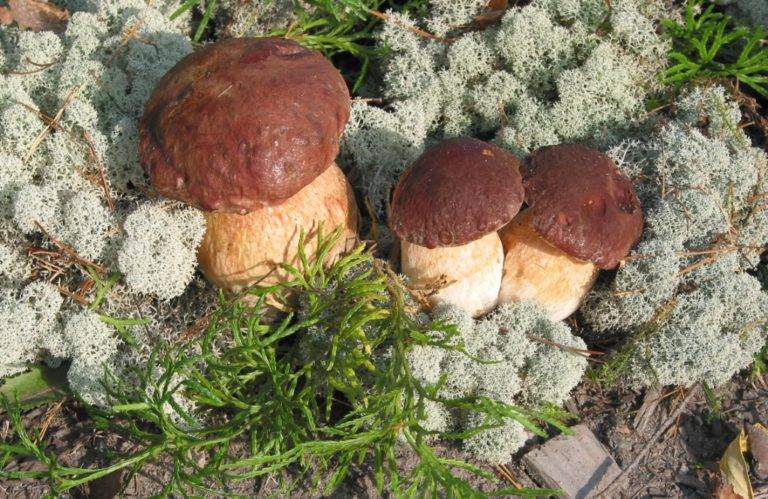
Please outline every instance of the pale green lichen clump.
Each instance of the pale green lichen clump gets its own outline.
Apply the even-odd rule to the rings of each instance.
[[[363,188],[379,211],[383,211],[388,192],[397,176],[433,141],[449,136],[470,135],[490,138],[509,150],[522,154],[538,147],[566,141],[584,141],[600,146],[615,142],[645,111],[645,97],[657,86],[655,75],[664,63],[667,45],[657,34],[656,23],[665,13],[658,2],[619,0],[608,3],[601,0],[536,0],[523,7],[511,7],[498,24],[479,31],[463,32],[455,28],[465,25],[488,4],[483,0],[433,1],[428,18],[418,23],[402,14],[390,13],[392,21],[384,24],[380,42],[391,50],[383,66],[381,95],[386,103],[385,108],[359,101],[353,104],[352,115],[343,139],[345,159],[359,171]],[[450,40],[446,42],[430,39],[402,27],[417,26]]]
[[[699,381],[717,385],[724,383],[736,372],[748,366],[765,343],[768,319],[768,295],[753,273],[768,239],[768,162],[764,152],[752,146],[749,139],[738,126],[741,116],[738,108],[721,87],[694,90],[678,102],[675,120],[659,125],[659,130],[648,140],[626,142],[613,150],[614,156],[629,175],[635,178],[646,215],[646,227],[642,241],[619,269],[614,279],[596,288],[583,308],[584,316],[595,330],[605,334],[626,333],[633,347],[627,373],[632,382],[639,385],[670,384],[687,386]]]
[[[146,2],[142,0],[75,0],[61,3],[72,13],[64,33],[22,31],[10,26],[0,26],[0,168],[0,352],[0,377],[24,370],[27,363],[44,358],[53,364],[70,359],[69,382],[74,391],[88,403],[106,403],[100,381],[106,368],[118,370],[122,340],[100,312],[122,319],[148,313],[147,323],[135,337],[146,340],[160,334],[178,311],[179,305],[165,306],[162,301],[181,296],[191,282],[196,266],[195,250],[204,232],[204,220],[197,211],[147,199],[147,182],[137,159],[137,122],[156,81],[193,48],[186,34],[189,17],[172,21],[168,17],[176,2]],[[106,292],[101,310],[88,311],[86,304],[63,298],[60,289],[74,292],[79,284],[104,268],[100,279],[105,281],[112,271],[121,271],[123,281]],[[78,267],[55,261],[43,264],[47,256],[32,256],[26,248],[61,252],[64,246],[69,260],[73,251],[80,259]],[[58,124],[49,130],[45,119],[59,115]],[[176,334],[188,324],[178,322]],[[93,291],[82,297],[93,301]]]
[[[446,324],[453,324],[457,330],[456,342],[462,344],[465,351],[446,351],[432,346],[417,346],[408,354],[413,376],[426,385],[441,384],[437,396],[446,399],[480,396],[509,404],[536,408],[545,403],[560,405],[580,380],[587,366],[586,357],[576,352],[586,348],[583,340],[573,335],[566,323],[550,321],[541,309],[532,303],[523,302],[502,306],[482,319],[474,320],[465,312],[451,305],[441,305],[434,312],[434,319]],[[507,462],[529,437],[520,423],[508,421],[486,421],[477,413],[449,409],[440,402],[426,400],[424,414],[424,427],[436,431],[466,431],[485,424],[494,426],[475,435],[462,442],[463,448],[480,459],[496,463]]]

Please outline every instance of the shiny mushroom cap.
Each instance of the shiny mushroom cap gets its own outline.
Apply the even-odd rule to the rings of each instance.
[[[534,229],[547,241],[574,257],[591,262],[603,269],[615,268],[641,237],[643,226],[643,211],[630,179],[621,172],[610,158],[601,152],[580,145],[564,144],[540,148],[528,157],[524,168],[526,201],[531,211]]]
[[[318,52],[306,49],[294,42],[279,38],[235,38],[211,44],[182,59],[159,81],[145,107],[139,129],[139,151],[141,163],[150,176],[153,186],[162,196],[182,201],[205,210],[243,213],[282,202],[310,183],[331,165],[338,152],[340,137],[349,116],[349,95],[345,82],[333,65]]]
[[[524,195],[519,162],[515,156],[494,145],[472,138],[461,137],[443,141],[427,150],[402,174],[393,195],[390,217],[391,230],[401,239],[417,245],[429,248],[463,245],[496,231],[511,220],[519,211]]]

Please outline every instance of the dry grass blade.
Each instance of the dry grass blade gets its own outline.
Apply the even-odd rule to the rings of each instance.
[[[107,179],[103,162],[97,153],[95,145],[91,133],[85,130],[84,137],[92,158],[97,165],[99,174],[100,184],[104,192],[108,207],[111,211],[115,211],[115,205],[112,197]]]
[[[585,349],[580,349],[564,345],[542,338],[531,335],[526,335],[527,338],[533,341],[548,345],[586,358],[591,361],[598,363],[603,363],[599,360],[591,357],[605,355],[605,352],[603,352]]]

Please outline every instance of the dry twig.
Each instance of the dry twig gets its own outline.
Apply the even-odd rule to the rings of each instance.
[[[103,275],[107,271],[100,265],[90,260],[81,257],[74,249],[57,239],[36,220],[35,224],[41,231],[57,248],[74,262],[87,267],[91,267]]]
[[[600,360],[592,358],[592,356],[598,356],[603,355],[606,353],[597,351],[585,349],[580,349],[564,345],[542,338],[527,334],[526,337],[532,341],[541,343],[582,356],[593,362],[602,363]]]
[[[388,23],[390,23],[405,29],[417,35],[433,41],[446,44],[451,42],[450,41],[420,29],[397,20],[388,15],[378,11],[373,10],[369,10],[369,14],[382,20]]]

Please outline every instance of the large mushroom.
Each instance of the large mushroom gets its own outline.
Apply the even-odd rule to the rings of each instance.
[[[534,300],[547,310],[553,320],[561,320],[574,313],[593,284],[599,269],[614,269],[642,236],[643,215],[640,203],[631,182],[604,153],[579,145],[564,144],[537,149],[526,161],[524,168],[525,197],[528,208],[499,232],[505,251],[504,272],[499,298],[500,303],[521,300]]]
[[[463,137],[443,141],[424,152],[401,176],[393,194],[390,217],[391,229],[401,241],[401,268],[413,286],[434,291],[429,297],[433,306],[444,301],[455,304],[476,317],[496,307],[502,274],[503,248],[496,231],[518,214],[523,198],[523,189],[518,160],[511,154],[495,146],[476,139]]]
[[[356,236],[357,210],[352,191],[342,171],[333,163],[339,148],[339,140],[349,115],[349,95],[345,82],[333,65],[317,52],[303,48],[294,42],[277,38],[239,38],[214,43],[180,60],[158,83],[146,105],[139,129],[140,160],[160,195],[196,206],[205,211],[206,233],[198,253],[200,266],[209,281],[232,292],[254,283],[271,284],[286,278],[278,264],[295,262],[299,231],[307,231],[309,252],[316,243],[316,231],[321,223],[327,232],[343,226],[343,235],[329,258],[346,249]]]

